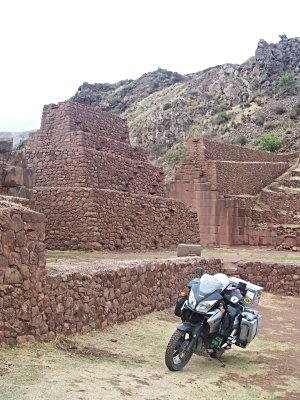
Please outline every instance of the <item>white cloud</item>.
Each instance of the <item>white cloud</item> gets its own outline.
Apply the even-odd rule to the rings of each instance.
[[[82,0],[3,0],[0,5],[1,60],[0,67],[0,131],[38,128],[43,104],[65,100],[74,94],[77,88],[83,81],[94,82],[113,82],[123,79],[136,77],[159,66],[183,73],[194,72],[223,62],[242,62],[254,54],[257,42],[261,38],[271,41],[277,41],[277,36],[284,32],[291,37],[300,35],[298,20],[300,6],[298,0],[274,1],[216,0],[212,1],[194,0],[110,0],[103,1]]]

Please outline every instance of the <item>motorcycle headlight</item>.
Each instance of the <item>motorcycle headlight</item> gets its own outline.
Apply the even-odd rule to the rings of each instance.
[[[206,300],[208,301],[204,301],[200,302],[196,308],[196,311],[201,312],[208,312],[216,302],[216,300]]]
[[[188,302],[189,305],[193,310],[196,306],[196,299],[193,291],[191,288],[189,295]]]

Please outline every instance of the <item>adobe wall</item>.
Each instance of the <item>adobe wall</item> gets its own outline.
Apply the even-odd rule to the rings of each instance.
[[[13,151],[13,142],[9,140],[0,140],[0,194],[4,195],[17,196],[27,198],[31,197],[32,179],[32,174],[31,170],[27,167],[27,163],[24,154],[20,151]]]
[[[183,203],[172,200],[154,196],[139,196],[118,191],[77,188],[34,188],[34,208],[46,216],[46,244],[49,249],[149,249],[175,247],[179,242],[198,243],[199,235],[197,216],[195,212],[187,210]]]

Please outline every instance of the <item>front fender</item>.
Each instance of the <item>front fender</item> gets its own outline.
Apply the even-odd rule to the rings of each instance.
[[[177,326],[177,328],[179,331],[186,332],[193,332],[195,327],[195,325],[190,324],[192,323],[187,322],[183,322]]]
[[[191,333],[192,337],[192,339],[188,347],[193,350],[194,350],[197,345],[197,342],[201,332],[203,325],[203,320],[202,323],[195,325],[188,322],[183,322],[179,325],[177,326],[177,330],[184,332],[188,332]]]

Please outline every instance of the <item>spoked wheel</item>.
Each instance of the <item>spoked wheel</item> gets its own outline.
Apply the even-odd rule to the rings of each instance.
[[[165,363],[169,370],[174,371],[178,371],[182,369],[189,361],[193,353],[193,348],[189,350],[189,346],[193,336],[189,333],[176,330],[171,337],[166,349],[165,356]]]

